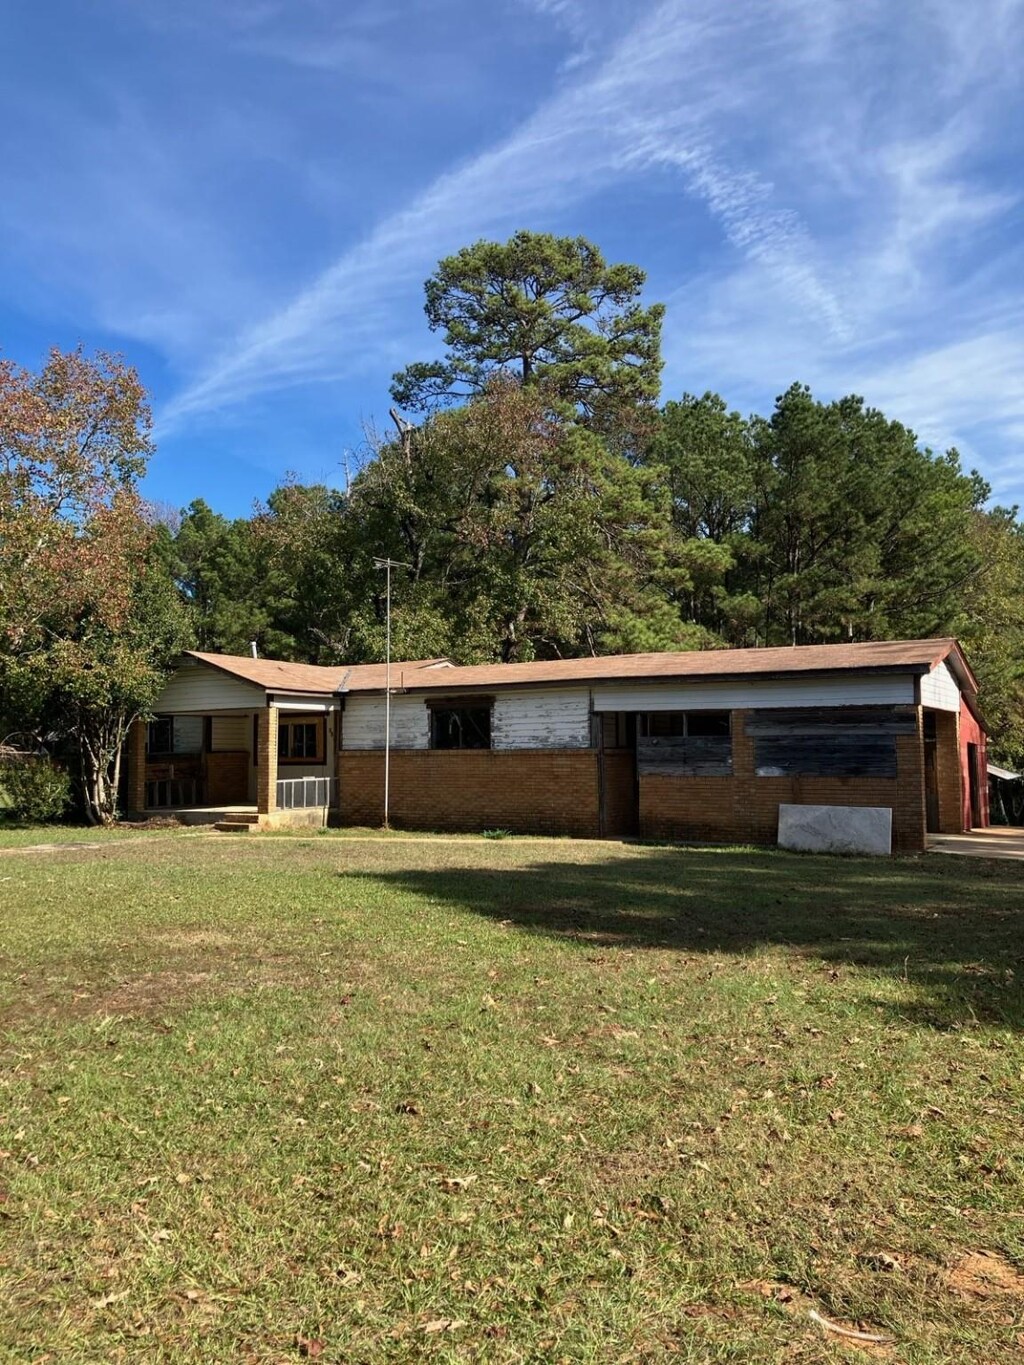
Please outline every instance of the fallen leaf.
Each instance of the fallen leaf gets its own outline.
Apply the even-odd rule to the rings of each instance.
[[[449,1331],[453,1331],[465,1325],[465,1320],[446,1318],[439,1318],[430,1321],[423,1325],[422,1330],[425,1334],[434,1334]]]
[[[129,1291],[126,1290],[115,1294],[108,1294],[97,1300],[93,1301],[93,1307],[97,1309],[103,1309],[127,1297]]]
[[[476,1182],[478,1178],[475,1174],[466,1176],[445,1177],[440,1182],[443,1188],[449,1191],[461,1191]]]

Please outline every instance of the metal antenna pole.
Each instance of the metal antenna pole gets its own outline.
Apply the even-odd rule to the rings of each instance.
[[[383,828],[389,829],[390,782],[391,712],[391,570],[398,567],[411,568],[410,565],[387,558],[374,557],[375,567],[386,569],[386,675],[385,698],[384,779]]]
[[[391,648],[391,561],[389,558],[386,565],[386,678],[385,701],[385,745],[383,825],[385,829],[389,828],[389,801],[391,682],[390,666]]]

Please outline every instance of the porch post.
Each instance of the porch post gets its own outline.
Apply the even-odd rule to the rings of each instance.
[[[278,766],[278,715],[275,707],[268,705],[257,713],[258,760],[257,775],[257,811],[260,818],[272,815],[276,810],[276,790]]]
[[[137,718],[130,727],[127,742],[127,769],[126,801],[128,812],[142,814],[146,808],[146,747],[147,725],[145,721]]]

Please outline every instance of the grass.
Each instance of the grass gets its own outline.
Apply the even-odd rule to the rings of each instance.
[[[1021,879],[1014,864],[942,858],[889,862],[552,841],[277,839],[204,835],[183,839],[139,837],[46,855],[12,853],[0,859],[0,1020],[4,1043],[0,1119],[0,1360],[27,1361],[752,1361],[1008,1362],[1021,1360],[1024,1247],[1020,1118],[1024,1101]],[[807,1310],[896,1339],[894,1346],[859,1345],[821,1330]]]
[[[99,827],[88,825],[55,824],[51,825],[31,825],[0,819],[0,850],[46,846],[55,844],[70,845],[81,843],[105,846],[112,843],[145,836],[151,838],[157,833],[164,835],[187,833],[186,828],[179,826],[150,831],[128,826]]]

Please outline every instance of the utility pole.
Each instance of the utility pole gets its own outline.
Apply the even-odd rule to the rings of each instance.
[[[374,565],[379,569],[383,568],[386,572],[386,673],[385,706],[384,789],[383,822],[384,829],[389,829],[390,746],[391,684],[391,572],[393,568],[411,568],[411,565],[383,557],[374,557]]]

